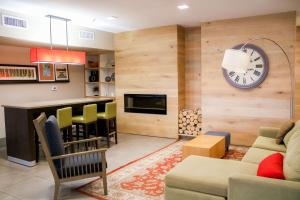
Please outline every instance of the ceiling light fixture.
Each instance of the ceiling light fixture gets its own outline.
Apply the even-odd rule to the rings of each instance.
[[[110,21],[116,20],[119,18],[115,16],[111,16],[106,18],[108,19],[106,20],[112,20]]]
[[[189,8],[190,7],[186,4],[180,4],[182,5],[178,5],[177,8],[180,10],[185,10]]]
[[[50,15],[45,16],[50,18],[50,49],[46,48],[30,48],[30,62],[33,63],[40,63],[61,64],[83,65],[85,64],[86,55],[85,52],[79,51],[69,51],[68,36],[68,22],[72,20],[69,19],[51,15]],[[65,21],[66,29],[66,50],[53,49],[52,40],[52,19],[61,20],[61,21]]]

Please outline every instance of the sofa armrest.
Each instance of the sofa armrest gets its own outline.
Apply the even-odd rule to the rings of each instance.
[[[280,128],[272,127],[260,127],[259,130],[259,136],[267,137],[272,138],[276,138],[276,137],[280,130]]]
[[[240,174],[235,174],[229,178],[228,196],[228,200],[253,200],[257,199],[262,200],[271,200],[269,199],[276,200],[300,200],[300,182],[289,181],[285,180],[274,179],[248,175]]]

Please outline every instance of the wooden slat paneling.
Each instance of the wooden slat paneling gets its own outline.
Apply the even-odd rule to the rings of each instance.
[[[178,109],[184,105],[184,98],[179,96],[184,93],[184,83],[184,68],[184,36],[183,28],[177,26],[162,27],[115,34],[114,38],[116,51],[115,55],[116,63],[116,89],[118,132],[173,138],[178,138]],[[167,115],[140,114],[136,113],[128,113],[124,112],[124,102],[123,95],[126,93],[154,94],[167,94]]]
[[[298,120],[300,119],[300,27],[299,25],[296,29],[296,36],[295,53],[295,119]]]
[[[246,41],[250,38],[265,37],[275,40],[281,45],[288,54],[292,61],[294,57],[295,31],[295,21],[296,17],[295,12],[290,12],[278,14],[244,18],[211,22],[202,24],[201,29],[201,95],[203,132],[213,130],[228,131],[232,133],[232,144],[251,145],[257,135],[257,131],[260,126],[278,126],[283,121],[289,119],[290,77],[286,59],[278,47],[268,41],[259,40],[253,43],[263,48],[269,58],[270,64],[270,70],[267,79],[257,88],[249,90],[243,90],[237,89],[229,85],[223,76],[221,66],[224,50]]]
[[[185,33],[185,52],[186,56],[185,63],[185,107],[189,109],[200,108],[201,108],[201,27],[196,27],[194,28],[186,28]]]

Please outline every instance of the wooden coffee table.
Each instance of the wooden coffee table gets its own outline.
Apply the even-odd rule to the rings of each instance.
[[[183,155],[183,159],[191,155],[196,155],[210,157],[218,158],[222,158],[225,154],[225,137],[219,136],[203,135],[199,135],[201,136],[198,136],[194,139],[184,144],[182,149]]]

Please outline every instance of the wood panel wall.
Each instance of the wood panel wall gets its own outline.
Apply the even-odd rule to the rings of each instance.
[[[178,138],[178,110],[184,106],[184,74],[184,32],[182,28],[178,26],[163,27],[120,33],[116,34],[114,39],[115,43],[116,83],[117,118],[118,128],[118,132],[173,138]],[[154,94],[167,94],[167,115],[142,114],[136,113],[130,113],[124,112],[124,102],[123,95],[126,93]]]
[[[300,119],[300,27],[299,25],[296,29],[296,35],[295,52],[295,119],[298,120]]]
[[[223,76],[221,66],[224,50],[246,41],[250,38],[265,37],[275,40],[281,45],[288,54],[291,60],[294,60],[294,55],[296,16],[295,12],[285,13],[220,21],[211,22],[202,24],[201,29],[201,79],[202,83],[201,85],[203,128],[203,132],[210,130],[220,130],[232,132],[232,144],[251,145],[254,140],[257,136],[257,131],[260,126],[277,126],[281,123],[289,118],[289,107],[290,85],[289,72],[286,59],[278,47],[267,41],[257,41],[253,43],[263,48],[269,58],[270,64],[270,69],[268,77],[258,88],[249,90],[243,90],[237,89],[229,85]]]
[[[185,108],[189,109],[200,108],[201,108],[201,27],[196,27],[194,28],[186,28],[185,31],[185,52],[186,56],[185,63]]]

